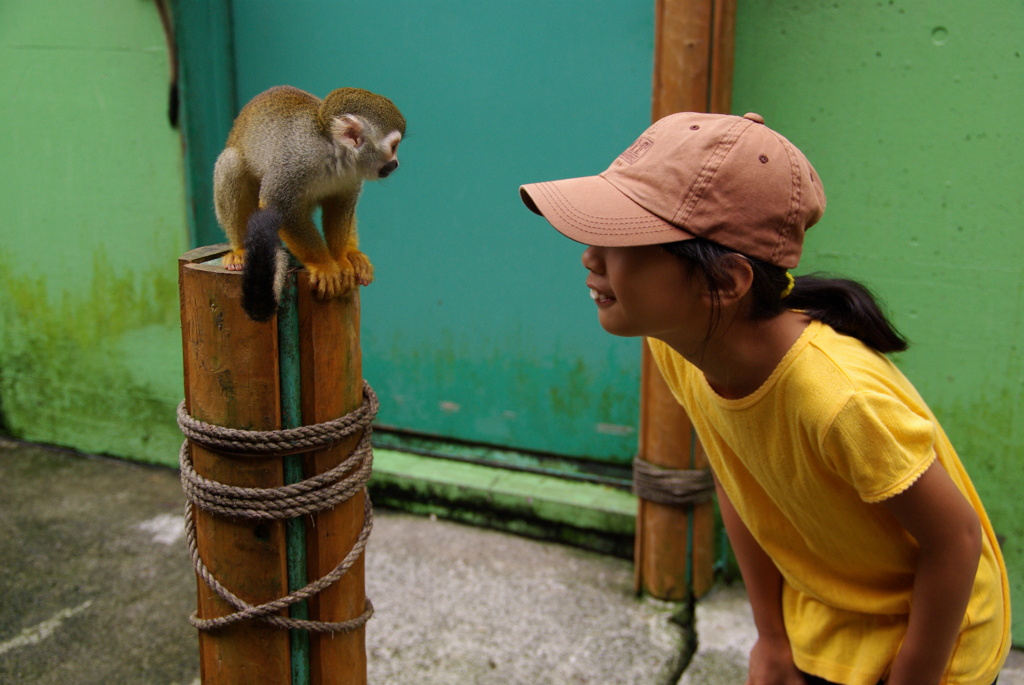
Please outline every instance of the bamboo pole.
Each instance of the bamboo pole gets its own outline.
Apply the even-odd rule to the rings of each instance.
[[[735,0],[656,0],[655,50],[652,101],[652,121],[678,111],[728,112],[730,105],[735,17]],[[696,506],[691,509],[660,504],[641,499],[639,503],[635,547],[635,589],[663,599],[680,600],[705,594],[713,584],[714,548],[714,509],[711,503]],[[672,396],[645,345],[642,352],[639,456],[652,464],[674,469],[708,469],[706,456],[695,439],[690,419]]]
[[[297,273],[295,302],[282,301],[281,339],[274,324],[253,322],[241,311],[240,274],[221,269],[218,258],[228,250],[226,245],[195,249],[180,258],[179,269],[187,411],[196,418],[220,426],[272,431],[300,418],[304,425],[335,419],[358,407],[362,399],[358,292],[346,298],[321,302],[311,297],[307,273]],[[363,628],[345,634],[311,633],[289,640],[289,632],[258,621],[247,621],[217,630],[200,632],[200,666],[203,685],[246,682],[366,685],[365,633]],[[285,522],[253,523],[212,516],[195,508],[197,545],[205,564],[226,587],[249,603],[262,603],[289,594],[289,548]],[[363,496],[358,495],[332,509],[292,521],[292,586],[327,575],[349,552],[363,525]],[[291,460],[291,473],[286,477],[285,458],[226,457],[191,445],[195,470],[202,476],[230,485],[270,487],[326,471],[350,456],[359,435],[334,447]],[[341,580],[307,602],[309,618],[322,621],[344,621],[360,616],[366,605],[362,558]],[[232,609],[199,580],[198,585],[198,617],[212,618],[229,614]],[[292,606],[292,618],[302,618],[304,606]],[[305,552],[305,569],[294,568]]]

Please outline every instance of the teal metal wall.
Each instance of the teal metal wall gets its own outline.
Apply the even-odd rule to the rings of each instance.
[[[638,398],[639,343],[605,336],[596,323],[578,259],[582,248],[562,238],[522,206],[517,191],[522,182],[600,172],[649,122],[653,37],[653,3],[524,1],[519,3],[415,2],[285,3],[249,0],[233,3],[238,99],[242,103],[269,86],[288,83],[322,96],[337,86],[358,86],[385,93],[399,105],[410,123],[400,154],[402,169],[383,183],[366,185],[359,209],[361,245],[375,264],[377,282],[363,290],[363,346],[365,374],[382,398],[380,424],[429,435],[625,463],[635,454]]]
[[[828,270],[866,281],[887,301],[895,321],[914,343],[897,361],[931,405],[963,458],[993,521],[1009,565],[1017,619],[1014,634],[1019,645],[1024,639],[1024,511],[1018,491],[1024,475],[1024,245],[1024,156],[1024,134],[1017,120],[1024,100],[1024,5],[1018,0],[990,0],[982,4],[943,0],[886,0],[882,2],[767,2],[739,0],[734,105],[735,112],[757,111],[807,152],[824,181],[829,205],[822,222],[809,232],[801,271]]]

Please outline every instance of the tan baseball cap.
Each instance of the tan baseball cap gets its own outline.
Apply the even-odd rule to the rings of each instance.
[[[701,237],[752,257],[786,268],[798,265],[805,231],[822,217],[826,201],[821,181],[807,158],[787,139],[766,126],[762,117],[751,112],[743,116],[697,113],[677,113],[656,121],[600,175],[522,185],[519,194],[528,208],[546,218],[559,232],[583,244],[601,246],[633,246],[659,244]]]

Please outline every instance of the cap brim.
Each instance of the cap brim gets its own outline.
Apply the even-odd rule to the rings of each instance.
[[[602,176],[591,176],[522,185],[520,189],[521,198],[528,208],[547,219],[555,229],[572,240],[588,245],[611,247],[661,244],[690,239],[694,236],[644,209],[620,191]]]

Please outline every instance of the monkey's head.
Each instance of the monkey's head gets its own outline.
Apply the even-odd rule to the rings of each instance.
[[[338,145],[348,169],[362,180],[376,180],[385,178],[398,168],[399,164],[397,153],[402,136],[401,132],[394,130],[383,132],[363,117],[352,114],[344,114],[334,118],[331,124],[331,136]]]
[[[364,180],[375,180],[385,178],[399,167],[397,151],[406,129],[405,119],[392,101],[385,97],[362,89],[352,88],[342,88],[334,91],[325,98],[321,112],[328,120],[332,138],[351,153],[348,157],[355,172]]]

